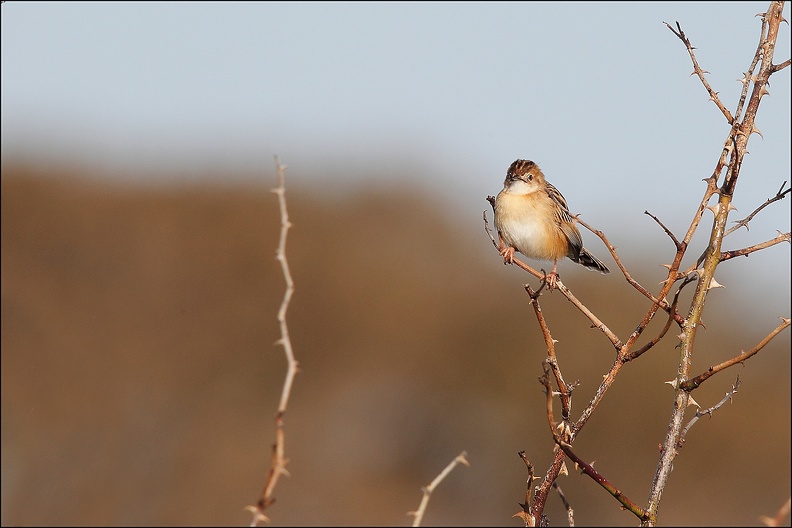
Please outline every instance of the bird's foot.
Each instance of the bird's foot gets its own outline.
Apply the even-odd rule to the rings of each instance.
[[[550,291],[554,290],[559,276],[555,270],[545,274],[542,281],[547,287],[549,292]]]
[[[499,254],[504,258],[504,264],[512,264],[514,260],[514,256],[515,248],[511,247],[504,247],[499,250]]]

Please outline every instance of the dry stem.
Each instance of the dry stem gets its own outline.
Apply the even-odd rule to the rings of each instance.
[[[250,526],[255,526],[260,522],[265,522],[269,520],[264,514],[264,510],[275,502],[273,495],[274,489],[281,475],[288,475],[286,468],[288,460],[285,456],[285,440],[284,419],[294,379],[298,371],[298,363],[294,356],[286,319],[286,315],[294,290],[294,284],[286,256],[286,243],[288,231],[291,226],[287,211],[285,193],[285,165],[281,164],[279,158],[275,157],[276,170],[278,177],[278,187],[271,191],[278,196],[281,224],[279,244],[276,253],[276,258],[280,262],[286,285],[286,290],[277,316],[280,326],[281,338],[274,344],[283,346],[287,361],[287,371],[275,420],[276,430],[276,440],[272,447],[271,464],[267,479],[260,498],[255,506],[245,507],[254,515]]]
[[[731,401],[733,395],[737,393],[740,384],[739,375],[734,383],[731,390],[727,392],[723,399],[715,405],[707,409],[697,411],[696,414],[685,427],[680,435],[677,447],[681,447],[686,439],[686,436],[691,427],[702,417],[706,415],[710,416],[717,410],[724,405],[727,401]]]
[[[423,496],[418,509],[414,512],[409,512],[409,514],[414,516],[413,527],[418,527],[421,523],[431,495],[434,490],[459,463],[469,467],[469,463],[466,458],[467,454],[464,450],[442,470],[427,487],[422,488]]]
[[[737,364],[742,363],[757,353],[773,339],[777,335],[786,328],[790,326],[790,319],[782,318],[782,323],[772,331],[759,343],[754,348],[720,364],[709,367],[706,371],[699,375],[684,382],[680,385],[680,389],[687,391],[691,391],[699,387],[702,383],[715,374],[727,368]]]

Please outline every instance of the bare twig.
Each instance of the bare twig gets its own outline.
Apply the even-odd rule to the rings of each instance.
[[[644,287],[634,280],[622,262],[616,251],[616,249],[609,241],[602,231],[594,229],[576,215],[575,220],[601,239],[608,249],[611,255],[627,281],[632,286],[640,293],[656,304],[662,309],[670,314],[675,321],[681,325],[683,321],[682,317],[678,314],[670,310],[668,302],[664,299],[659,299],[654,296]],[[682,246],[670,232],[668,232],[679,250]],[[641,327],[640,331],[644,330]]]
[[[726,118],[730,125],[735,120],[729,111],[720,100],[717,93],[712,89],[704,76],[708,72],[700,68],[693,51],[695,49],[681,28],[679,22],[676,22],[677,31],[668,23],[664,22],[669,29],[684,43],[686,47],[694,66],[694,70],[693,74],[697,75],[708,92],[710,96],[710,100],[714,102]]]
[[[733,385],[731,390],[727,392],[723,399],[715,405],[707,409],[697,411],[694,417],[690,420],[681,433],[678,442],[678,447],[681,447],[684,443],[688,432],[693,425],[702,417],[706,415],[712,416],[711,415],[733,397],[733,395],[737,393],[740,382],[738,375],[735,382]]]
[[[459,463],[469,467],[469,464],[466,458],[467,454],[464,450],[442,470],[427,487],[422,488],[423,496],[418,509],[414,512],[409,512],[409,514],[414,516],[413,527],[418,527],[421,523],[431,495],[434,490]]]
[[[721,262],[740,256],[747,256],[753,252],[768,248],[783,242],[789,242],[791,236],[790,231],[786,233],[781,233],[776,237],[770,240],[741,249],[722,252],[720,258]]]
[[[288,475],[286,468],[288,460],[285,456],[285,440],[284,419],[294,379],[298,371],[298,363],[294,356],[286,319],[286,315],[294,290],[294,284],[286,256],[286,243],[288,231],[291,226],[287,211],[285,193],[285,165],[281,164],[279,159],[276,155],[275,161],[278,178],[278,187],[272,190],[278,197],[281,220],[281,226],[279,243],[276,253],[276,258],[280,262],[286,285],[286,290],[277,317],[280,325],[281,337],[275,344],[283,346],[287,361],[287,372],[276,416],[276,440],[272,447],[271,465],[265,485],[262,491],[261,496],[256,505],[245,507],[254,515],[250,526],[255,526],[260,522],[265,522],[269,520],[264,514],[265,509],[275,502],[273,495],[274,489],[281,475]]]
[[[553,482],[553,487],[557,492],[561,501],[565,508],[567,512],[568,523],[570,527],[574,527],[574,512],[570,504],[566,498],[557,481]]]
[[[625,362],[632,361],[646,352],[658,343],[666,334],[674,321],[674,317],[673,314],[676,314],[676,309],[678,302],[679,296],[684,286],[694,279],[689,279],[689,281],[682,284],[682,285],[677,291],[672,302],[669,316],[665,326],[658,335],[639,349],[631,352],[625,356],[624,360]]]
[[[562,415],[564,420],[568,420],[570,409],[570,388],[563,379],[555,352],[555,342],[550,332],[538,301],[539,292],[534,292],[529,285],[525,284],[525,288],[531,298],[531,303],[544,338],[548,354],[546,362],[550,367],[555,377],[559,390],[562,406]]]
[[[736,225],[733,226],[724,233],[724,237],[728,235],[742,227],[746,227],[748,230],[748,223],[763,209],[773,203],[782,199],[792,191],[792,188],[783,190],[787,183],[786,180],[774,197],[770,198],[756,209],[749,215],[743,219],[735,222]]]
[[[692,391],[699,387],[702,383],[715,374],[729,367],[743,362],[759,352],[762,349],[783,330],[790,326],[790,318],[782,318],[782,323],[772,331],[754,347],[748,351],[717,365],[709,367],[705,372],[686,381],[681,384],[680,388],[685,391]]]
[[[681,244],[670,230],[654,215],[647,211],[644,211],[644,214],[650,216],[664,231],[671,239],[675,245],[677,249],[681,249]]]
[[[535,526],[532,514],[531,499],[533,488],[534,472],[534,468],[527,457],[525,451],[518,452],[518,456],[522,459],[526,466],[528,474],[527,479],[527,486],[524,503],[519,503],[522,510],[511,517],[517,517],[522,519],[526,527],[531,527]]]

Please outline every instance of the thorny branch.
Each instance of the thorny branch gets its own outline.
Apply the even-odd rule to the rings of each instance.
[[[732,200],[750,135],[758,131],[754,124],[761,98],[767,94],[766,86],[773,71],[773,55],[779,26],[782,19],[783,3],[773,1],[762,17],[762,34],[751,69],[743,81],[745,93],[749,93],[748,84],[752,82],[753,88],[745,110],[745,116],[741,124],[736,119],[730,120],[731,128],[715,172],[708,183],[710,187],[714,185],[729,153],[730,160],[720,188],[717,206],[713,208],[715,218],[710,234],[710,238],[699,273],[699,279],[682,333],[677,376],[678,387],[675,391],[675,396],[668,428],[661,450],[661,455],[651,487],[648,500],[649,519],[641,524],[648,526],[655,526],[661,496],[672,468],[672,464],[678,449],[678,443],[682,430],[682,423],[689,398],[689,391],[682,388],[690,375],[694,342],[709,289],[713,283],[715,270],[721,260],[721,248]],[[699,69],[692,48],[683,37],[695,68]],[[682,38],[681,27],[678,32],[670,28],[678,37]],[[703,85],[710,91],[709,86],[700,74]],[[759,65],[759,74],[749,75]],[[741,115],[742,97],[736,115]]]
[[[430,484],[422,489],[423,495],[419,508],[414,512],[409,512],[409,514],[414,516],[413,527],[418,527],[421,523],[427,507],[431,495],[434,490],[459,463],[469,467],[469,463],[467,460],[467,454],[464,450],[442,470],[433,480]]]
[[[737,224],[733,226],[724,233],[724,237],[725,237],[742,227],[748,228],[749,222],[763,209],[773,203],[782,199],[792,191],[792,187],[788,189],[783,190],[787,183],[785,180],[781,187],[774,197],[770,198],[745,218],[734,223]]]
[[[707,81],[704,75],[709,72],[700,68],[693,52],[694,48],[682,29],[678,21],[676,23],[677,31],[669,23],[663,22],[685,45],[693,63],[694,69],[692,75],[697,75],[708,92],[712,101],[713,101],[726,118],[729,124],[733,123],[734,119],[729,111],[720,100],[717,93],[713,90]]]
[[[564,421],[568,420],[570,411],[570,405],[571,387],[565,382],[561,373],[555,353],[555,341],[552,336],[544,318],[541,308],[538,301],[539,296],[539,292],[534,292],[530,286],[526,284],[524,287],[529,294],[540,328],[544,337],[546,347],[548,352],[548,356],[546,362],[550,367],[555,377],[556,381],[558,387],[562,405],[562,414]]]
[[[681,389],[689,392],[697,388],[710,377],[727,368],[737,364],[742,363],[757,353],[782,331],[790,326],[790,319],[786,318],[782,318],[782,323],[772,331],[759,343],[753,348],[746,352],[743,352],[737,356],[717,365],[709,367],[706,371],[684,382],[680,386]]]
[[[740,383],[739,376],[737,376],[736,380],[729,392],[727,392],[723,399],[715,405],[707,409],[697,411],[694,417],[690,420],[681,433],[677,444],[677,448],[681,448],[685,441],[687,433],[694,424],[702,417],[706,415],[710,416],[717,410],[724,405],[727,401],[731,401],[733,395],[737,393]]]
[[[522,510],[511,517],[518,517],[524,520],[525,526],[531,527],[535,525],[533,521],[531,501],[531,497],[533,488],[534,472],[534,468],[528,459],[524,451],[518,452],[518,456],[522,459],[526,466],[528,474],[527,479],[527,486],[524,503],[519,503]]]
[[[285,165],[281,164],[279,159],[276,155],[275,161],[278,178],[278,187],[272,190],[278,198],[281,221],[281,227],[279,243],[276,253],[276,258],[280,263],[286,284],[286,288],[277,318],[280,325],[281,337],[275,344],[282,345],[287,359],[287,371],[276,417],[276,442],[272,445],[271,465],[264,488],[256,505],[245,508],[253,514],[251,526],[255,526],[260,522],[267,522],[268,518],[264,515],[264,511],[276,501],[272,494],[280,476],[289,474],[286,468],[288,460],[285,456],[285,440],[284,417],[287,407],[294,379],[298,371],[298,363],[294,356],[286,319],[286,315],[294,290],[294,284],[286,256],[286,243],[288,231],[291,226],[287,211],[285,193]]]
[[[676,253],[668,267],[668,276],[662,283],[661,291],[654,295],[633,280],[612,245],[600,231],[594,230],[578,218],[579,222],[602,239],[628,282],[639,292],[653,302],[652,306],[627,340],[622,341],[559,282],[559,289],[593,324],[603,332],[617,351],[616,358],[593,397],[576,422],[568,423],[566,415],[558,433],[552,414],[552,391],[547,368],[544,379],[548,397],[548,419],[559,449],[541,484],[534,495],[532,507],[523,508],[532,518],[526,520],[526,525],[538,525],[542,518],[547,494],[561,471],[565,455],[578,460],[571,450],[572,443],[615,380],[622,366],[649,350],[665,336],[675,321],[682,329],[680,359],[674,408],[646,509],[635,506],[633,512],[648,526],[655,525],[660,496],[665,485],[682,431],[681,422],[688,399],[688,390],[680,388],[689,377],[690,360],[697,327],[702,326],[701,315],[708,290],[717,284],[713,278],[714,270],[721,261],[764,248],[789,239],[789,234],[780,234],[776,239],[741,250],[721,253],[720,247],[724,236],[742,225],[746,225],[761,209],[785,196],[789,191],[782,191],[730,231],[725,229],[728,214],[733,208],[731,200],[745,154],[749,135],[759,132],[754,123],[760,99],[767,94],[766,87],[769,75],[790,65],[788,60],[778,65],[771,64],[782,6],[780,2],[772,2],[769,11],[762,15],[762,37],[749,72],[743,80],[743,94],[734,117],[725,107],[704,77],[705,72],[699,66],[692,46],[678,23],[676,29],[666,24],[685,45],[694,66],[694,71],[731,126],[717,163],[710,177],[703,180],[707,187],[683,239],[679,240],[658,218],[647,212],[662,228],[675,245]],[[694,266],[681,273],[680,265],[707,208],[716,214],[708,248]],[[563,403],[566,386],[556,360],[554,344],[538,304],[539,292],[526,287],[544,335],[548,351],[547,366],[553,370],[562,398],[562,408],[567,412],[567,404]],[[638,350],[634,350],[635,343],[657,312],[662,309],[670,315],[660,334]],[[694,283],[698,284],[688,315],[684,317],[676,312],[680,293],[685,286]],[[716,372],[746,359],[757,352],[770,339],[766,339],[752,351],[711,369],[699,383]],[[515,258],[514,264],[541,280],[543,275]],[[753,89],[743,122],[739,121],[751,82]],[[670,304],[666,298],[675,282],[683,280]],[[485,211],[484,216],[485,229],[497,251],[498,245],[488,226]],[[715,205],[708,205],[713,195],[719,197]],[[786,319],[776,333],[789,325]],[[751,74],[761,62],[759,74]],[[490,204],[494,206],[494,197],[487,197]],[[623,503],[628,510],[632,501]]]
[[[581,219],[578,214],[575,218],[576,222],[582,225],[587,229],[600,238],[606,246],[617,265],[622,272],[627,282],[639,292],[665,311],[669,313],[676,322],[681,325],[683,321],[681,316],[671,309],[668,303],[664,298],[660,299],[655,297],[645,288],[633,279],[616,252],[616,248],[612,245],[602,231],[594,229]],[[679,250],[680,244],[673,236],[670,232],[668,232]]]
[[[648,211],[644,211],[644,214],[650,216],[664,231],[671,239],[678,250],[682,247],[680,242],[676,238],[669,228],[666,227],[656,216],[652,214]]]
[[[631,512],[643,521],[648,519],[648,513],[622,493],[622,492],[589,464],[576,455],[571,448],[571,444],[563,437],[567,436],[563,427],[561,427],[563,433],[559,433],[553,415],[553,408],[552,399],[553,393],[547,371],[539,380],[545,388],[547,405],[547,417],[554,440],[559,448],[580,468],[582,472],[591,478],[622,504],[624,508]]]
[[[778,244],[784,242],[790,242],[791,232],[786,233],[781,233],[776,237],[767,241],[744,248],[741,249],[722,252],[720,258],[721,262],[740,256],[747,256],[752,253]]]

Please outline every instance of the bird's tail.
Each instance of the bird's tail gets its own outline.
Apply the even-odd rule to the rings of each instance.
[[[579,255],[577,262],[586,267],[595,270],[599,271],[604,274],[611,272],[606,265],[596,257],[587,251],[586,249],[582,248]]]

